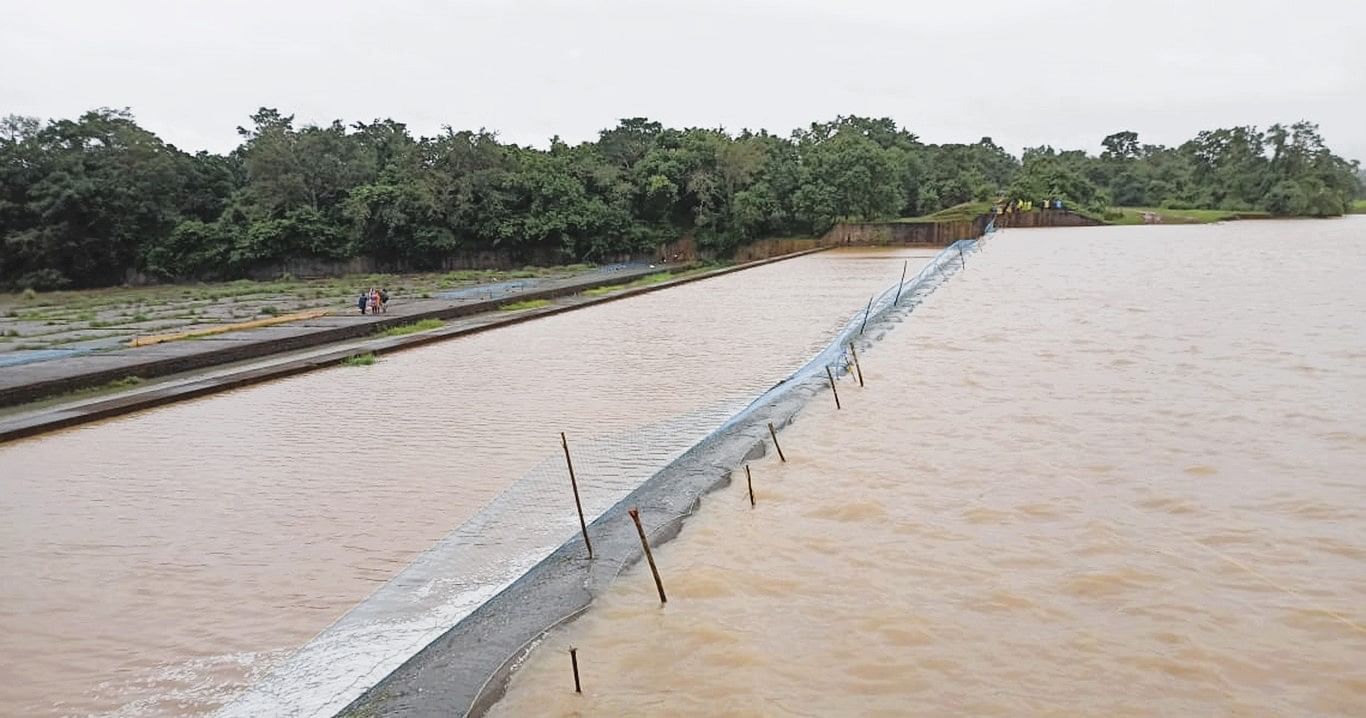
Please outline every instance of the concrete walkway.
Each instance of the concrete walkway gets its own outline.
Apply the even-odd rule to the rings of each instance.
[[[649,275],[679,268],[675,265],[636,266],[612,271],[602,269],[567,278],[526,282],[509,282],[468,288],[433,299],[391,304],[388,312],[381,315],[361,315],[358,310],[282,324],[134,348],[125,346],[115,349],[0,367],[0,407],[15,406],[78,390],[97,387],[129,377],[150,379],[368,336],[388,328],[425,319],[449,319],[493,311],[507,303],[559,297],[574,294],[593,287],[624,284]]]

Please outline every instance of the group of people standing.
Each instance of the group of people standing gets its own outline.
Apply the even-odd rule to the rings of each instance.
[[[368,291],[362,292],[357,299],[357,305],[362,315],[366,314],[368,309],[370,314],[379,314],[387,311],[387,305],[389,298],[387,290],[380,288],[372,288]]]
[[[998,214],[1004,213],[1007,214],[1018,212],[1028,212],[1035,209],[1035,202],[1031,200],[1016,199],[1012,199],[1003,204],[999,200],[993,210]],[[1038,204],[1041,209],[1055,209],[1062,210],[1066,208],[1062,199],[1057,198],[1043,200]]]

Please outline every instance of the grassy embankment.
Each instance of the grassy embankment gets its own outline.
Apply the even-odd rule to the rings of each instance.
[[[1349,213],[1354,214],[1366,214],[1366,199],[1358,199],[1353,201],[1353,202],[1349,209]]]
[[[967,202],[943,209],[931,214],[918,217],[899,218],[894,222],[903,223],[927,223],[938,222],[971,221],[982,215],[990,212],[993,206],[993,202]]]

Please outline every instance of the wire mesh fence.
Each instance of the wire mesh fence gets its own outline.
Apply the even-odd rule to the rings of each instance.
[[[558,434],[548,433],[542,455],[533,468],[435,545],[219,713],[226,717],[265,715],[331,716],[580,532],[579,521]],[[850,347],[889,314],[912,310],[980,246],[977,240],[961,240],[940,252],[915,275],[892,284],[850,317],[820,352],[761,396],[722,396],[700,409],[627,431],[604,435],[569,431],[568,438],[586,521],[590,523],[699,442],[746,420],[752,410],[814,374],[824,376],[827,367],[847,378],[854,369]]]

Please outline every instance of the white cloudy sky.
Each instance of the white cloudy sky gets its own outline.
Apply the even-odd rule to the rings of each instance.
[[[1359,0],[1227,1],[883,0],[503,0],[240,0],[0,0],[0,113],[71,117],[92,106],[130,107],[143,125],[185,149],[228,150],[237,143],[236,129],[256,107],[273,105],[307,123],[392,117],[427,135],[443,126],[496,128],[505,140],[541,145],[554,133],[572,142],[591,138],[623,116],[647,116],[673,126],[763,127],[780,132],[840,114],[890,116],[932,142],[973,141],[987,134],[1011,151],[1038,144],[1094,149],[1108,132],[1133,128],[1148,142],[1175,143],[1205,128],[1309,119],[1319,122],[1331,147],[1366,161],[1366,3]]]

